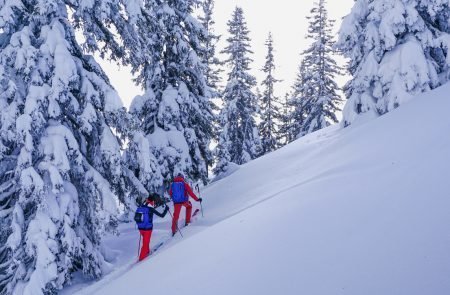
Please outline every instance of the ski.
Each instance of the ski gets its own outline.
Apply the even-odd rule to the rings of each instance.
[[[201,210],[197,208],[192,215],[192,217],[195,217],[200,211]]]
[[[166,241],[162,241],[160,242],[155,246],[154,246],[149,255],[150,256],[152,255],[157,251],[164,245],[167,240]]]

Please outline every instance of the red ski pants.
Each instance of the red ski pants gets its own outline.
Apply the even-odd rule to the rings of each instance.
[[[186,224],[190,223],[191,216],[192,212],[192,205],[190,201],[187,201],[187,202],[176,204],[174,204],[174,211],[172,223],[172,233],[174,233],[177,231],[177,227],[178,221],[182,206],[186,207],[186,218],[185,220]]]
[[[152,232],[152,230],[139,230],[142,240],[142,244],[139,257],[139,261],[141,261],[147,257],[149,255],[150,251],[150,243]]]

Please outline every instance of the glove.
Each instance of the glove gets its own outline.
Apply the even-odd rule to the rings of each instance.
[[[202,202],[202,198],[199,198],[198,201],[199,202],[201,203]]]

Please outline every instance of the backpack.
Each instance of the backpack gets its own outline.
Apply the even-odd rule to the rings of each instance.
[[[150,208],[147,206],[143,205],[138,207],[135,213],[134,219],[136,223],[139,230],[148,230],[153,228],[153,225],[152,220],[150,217]]]
[[[172,199],[174,203],[183,203],[187,201],[187,199],[185,191],[185,186],[184,182],[173,182],[171,187],[172,191]]]

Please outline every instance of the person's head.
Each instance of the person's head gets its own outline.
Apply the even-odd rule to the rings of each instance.
[[[154,200],[158,200],[160,197],[161,196],[157,193],[155,192],[151,192],[153,193],[150,193],[149,198],[152,198]]]
[[[178,178],[180,178],[184,179],[184,177],[183,173],[179,172],[177,175]]]
[[[152,206],[156,205],[155,204],[155,200],[151,194],[148,198],[147,196],[146,203],[151,205]]]

